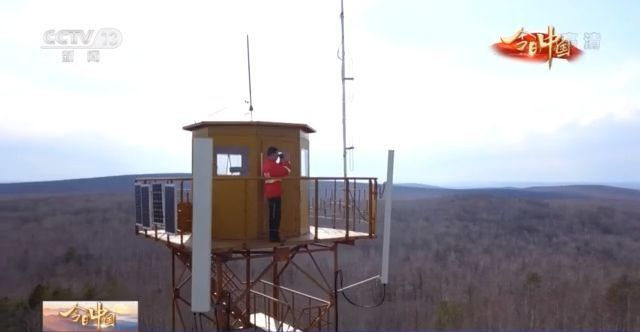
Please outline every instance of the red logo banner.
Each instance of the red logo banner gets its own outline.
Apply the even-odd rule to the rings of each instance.
[[[527,61],[540,62],[548,62],[551,69],[552,59],[555,58],[565,59],[568,61],[572,61],[578,58],[584,52],[572,45],[570,41],[555,33],[554,27],[548,26],[548,33],[531,33],[525,32],[523,28],[518,29],[511,37],[501,37],[500,42],[492,45],[492,47],[498,54]]]

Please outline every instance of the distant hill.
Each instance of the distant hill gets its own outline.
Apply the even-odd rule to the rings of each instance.
[[[487,195],[499,197],[505,197],[529,199],[566,199],[595,198],[618,199],[640,199],[640,190],[600,185],[539,186],[524,188],[515,188],[511,187],[495,188],[453,189],[414,183],[394,184],[394,200],[412,200],[426,198],[461,195]],[[14,183],[0,183],[0,196],[26,195],[90,194],[95,193],[122,193],[131,192],[134,179],[144,177],[183,177],[192,175],[188,173],[168,173],[164,174],[149,174],[127,175],[53,181]],[[320,185],[321,195],[333,193],[333,182],[322,181]],[[366,184],[362,183],[358,185],[358,189],[366,189]],[[337,190],[341,191],[343,183],[337,184]]]
[[[396,186],[411,188],[433,189],[442,189],[443,187],[436,186],[424,184],[416,183],[397,183]]]
[[[174,177],[190,176],[190,174],[182,173],[170,173],[168,174],[152,174],[130,175],[112,176],[92,178],[61,180],[37,182],[9,183],[0,183],[0,195],[27,195],[50,194],[77,194],[100,193],[109,193],[128,192],[132,190],[134,179],[142,177],[160,177],[169,176]]]
[[[585,196],[581,196],[574,193],[550,190],[548,191],[541,191],[529,190],[525,188],[485,188],[463,189],[435,188],[426,188],[406,187],[399,185],[394,187],[394,198],[398,200],[408,200],[449,196],[468,195],[505,197],[529,199],[549,199],[572,198],[581,198]]]
[[[640,190],[610,186],[598,185],[568,185],[566,186],[556,186],[536,187],[524,188],[529,192],[548,193],[571,195],[586,197],[611,198],[613,199],[618,198],[640,198]]]
[[[636,199],[640,198],[640,190],[600,185],[576,185],[521,188],[511,188],[511,187],[499,188],[450,189],[438,187],[424,187],[424,188],[412,186],[396,185],[394,188],[394,198],[399,200],[429,198],[446,196],[467,195],[478,195],[530,199],[576,199],[593,198],[616,199]]]

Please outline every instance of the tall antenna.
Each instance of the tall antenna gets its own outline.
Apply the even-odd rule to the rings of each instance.
[[[339,57],[341,60],[341,71],[342,93],[342,111],[343,133],[343,176],[347,178],[347,150],[353,149],[353,147],[347,147],[346,142],[346,92],[345,81],[349,80],[353,80],[353,77],[345,77],[345,53],[344,30],[344,0],[341,0],[341,10],[340,14],[341,24],[341,54]]]
[[[253,112],[252,97],[251,76],[250,55],[249,41],[249,37],[247,33],[246,39],[247,47],[247,54],[248,74],[249,94],[249,108],[250,118],[252,122],[253,120],[253,116],[252,118]]]

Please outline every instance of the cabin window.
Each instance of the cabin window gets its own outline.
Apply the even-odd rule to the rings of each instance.
[[[219,176],[246,176],[248,168],[247,165],[247,153],[246,149],[236,148],[216,148],[216,174]]]
[[[301,155],[301,176],[306,177],[308,177],[310,172],[309,155],[309,150],[305,148],[303,148],[302,147],[300,157]]]

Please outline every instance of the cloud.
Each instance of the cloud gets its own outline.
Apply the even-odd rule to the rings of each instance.
[[[37,181],[128,174],[169,173],[188,170],[190,163],[190,149],[165,149],[153,146],[149,147],[142,147],[135,145],[129,145],[96,136],[83,136],[71,135],[66,137],[54,138],[45,142],[39,139],[0,137],[0,153],[7,162],[0,163],[0,182]]]
[[[623,119],[610,116],[585,124],[572,124],[564,126],[552,134],[530,134],[516,145],[487,147],[453,153],[442,159],[427,159],[422,163],[424,172],[423,181],[446,183],[479,181],[507,182],[520,181],[594,182],[604,183],[640,181],[640,176],[637,172],[640,160],[640,110]],[[415,177],[419,176],[415,168],[405,170]]]
[[[31,2],[0,12],[0,46],[0,135],[7,158],[20,159],[19,165],[5,170],[7,179],[76,177],[80,174],[107,175],[111,172],[189,171],[190,133],[181,130],[183,125],[202,120],[249,120],[245,33],[251,36],[253,98],[256,120],[308,123],[319,132],[311,136],[312,175],[341,175],[341,112],[340,63],[336,56],[339,43],[339,4],[331,2],[270,1],[192,2],[180,6],[148,1],[131,3],[120,0],[98,10],[85,1]],[[406,36],[383,34],[371,28],[370,13],[379,3],[367,1],[347,1],[347,75],[356,79],[347,83],[347,144],[356,147],[354,174],[383,176],[387,148],[397,149],[397,171],[409,181],[493,176],[489,161],[484,172],[476,171],[475,160],[489,154],[499,159],[523,147],[541,155],[545,151],[528,138],[537,137],[537,142],[554,142],[566,128],[585,128],[604,119],[624,119],[633,116],[632,110],[639,109],[640,66],[637,60],[600,62],[608,53],[604,49],[577,64],[557,61],[549,72],[545,66],[510,61],[492,54],[488,46],[502,31],[486,37],[481,29],[476,36],[459,36],[450,42],[439,34],[439,44],[423,42],[419,33]],[[40,38],[45,29],[117,27],[123,34],[123,44],[117,49],[102,52],[99,64],[87,64],[79,51],[77,64],[62,64],[59,51],[40,50]],[[510,173],[499,165],[492,166],[502,174],[517,177],[557,177],[561,173]],[[76,169],[54,153],[87,166]],[[56,161],[45,171],[39,168],[41,160]],[[458,22],[449,22],[434,34],[454,27]],[[109,155],[96,154],[94,150],[109,151]],[[90,162],[94,157],[101,161],[94,166]],[[451,161],[459,162],[446,172]],[[399,12],[412,9],[400,6]],[[464,15],[475,17],[472,10]]]

